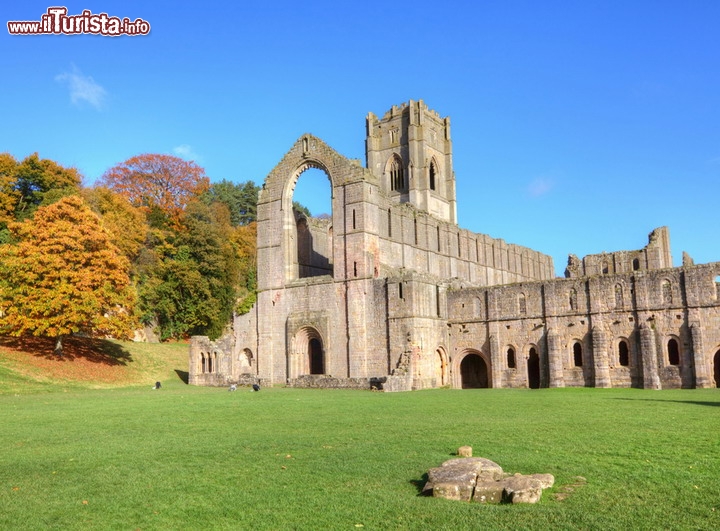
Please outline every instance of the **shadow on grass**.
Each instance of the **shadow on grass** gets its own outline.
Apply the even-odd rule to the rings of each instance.
[[[639,401],[656,402],[668,402],[684,404],[691,404],[696,405],[709,406],[720,407],[720,401],[716,402],[704,401],[680,400],[655,399],[645,398],[621,398],[608,398],[611,400]]]
[[[416,480],[411,480],[410,483],[414,485],[418,492],[418,496],[432,496],[432,490],[423,490],[428,480],[428,475],[426,472],[420,479]]]
[[[189,384],[189,372],[176,369],[175,371],[178,376],[186,385]]]
[[[81,358],[91,362],[113,366],[124,365],[133,361],[130,353],[121,346],[108,340],[82,337],[68,337],[63,339],[63,353],[61,357],[54,352],[55,340],[50,338],[34,337],[14,337],[0,336],[0,346],[10,349],[27,353],[35,356],[58,361],[71,361]]]

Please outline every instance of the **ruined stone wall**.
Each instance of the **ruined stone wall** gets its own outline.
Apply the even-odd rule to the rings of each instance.
[[[528,386],[528,357],[531,349],[536,349],[540,363],[540,386],[560,387],[569,386],[672,388],[710,387],[715,385],[713,367],[715,353],[720,349],[720,307],[716,282],[720,263],[620,274],[597,275],[585,278],[514,284],[500,287],[454,289],[448,292],[448,303],[452,365],[455,369],[469,351],[481,352],[490,359],[494,387]],[[516,368],[508,367],[507,349],[513,349],[516,354]]]
[[[566,276],[572,278],[606,274],[623,273],[642,270],[672,268],[673,264],[670,249],[669,231],[667,227],[660,227],[652,231],[648,237],[648,245],[639,250],[629,251],[621,251],[588,255],[584,257],[581,262],[575,255],[570,256],[568,266],[566,270]]]

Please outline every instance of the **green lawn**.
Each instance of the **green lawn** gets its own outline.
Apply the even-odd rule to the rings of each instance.
[[[0,395],[0,529],[465,529],[720,529],[720,390],[664,391],[580,389],[534,390],[438,390],[393,394],[367,392],[267,388],[260,392],[190,387],[175,377],[156,392],[148,385],[110,389],[62,389],[57,392]],[[418,496],[424,474],[466,444],[511,472],[555,474],[556,484],[536,506],[488,506]],[[571,489],[579,475],[588,483]],[[567,491],[570,495],[560,502],[555,495]]]

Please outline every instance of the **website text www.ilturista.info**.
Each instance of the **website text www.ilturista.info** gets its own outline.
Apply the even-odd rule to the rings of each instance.
[[[128,35],[132,36],[147,35],[150,31],[150,23],[140,18],[132,20],[126,17],[122,18],[110,16],[106,13],[93,14],[90,10],[83,10],[82,14],[68,16],[66,7],[49,7],[41,17],[40,21],[7,21],[8,32],[13,35],[80,34],[97,34],[105,36],[115,36]]]

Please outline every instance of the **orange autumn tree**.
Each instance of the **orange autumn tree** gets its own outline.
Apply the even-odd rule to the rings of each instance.
[[[188,202],[200,196],[209,189],[210,183],[203,168],[191,161],[186,161],[176,156],[157,154],[143,154],[129,159],[106,171],[101,178],[99,184],[126,196],[135,207],[145,207],[149,210],[158,209],[172,220],[177,221]]]
[[[0,333],[18,336],[33,335],[56,339],[56,353],[62,354],[62,337],[73,334],[81,334],[97,337],[129,338],[137,324],[134,311],[135,293],[129,278],[129,262],[111,242],[99,219],[78,196],[68,196],[51,205],[39,208],[32,219],[8,225],[15,242],[0,246]]]

